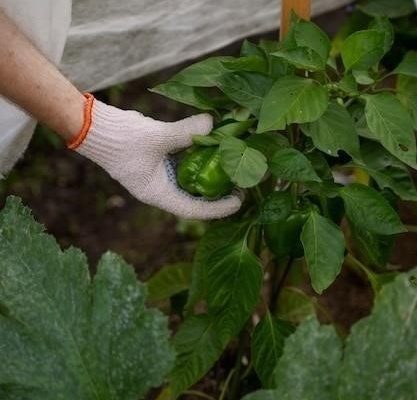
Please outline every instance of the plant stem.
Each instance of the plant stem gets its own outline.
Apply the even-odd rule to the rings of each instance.
[[[186,395],[188,395],[195,396],[203,398],[207,400],[216,400],[215,398],[202,392],[195,390],[188,390],[183,393]]]
[[[405,225],[406,228],[408,232],[415,233],[417,233],[417,226],[415,225]]]
[[[246,342],[246,329],[243,329],[239,335],[239,339],[238,350],[236,358],[235,365],[233,369],[234,372],[230,382],[230,389],[228,398],[231,400],[237,400],[239,397],[239,393],[241,378],[240,380],[242,362],[241,361],[243,356],[245,352]]]
[[[375,89],[371,92],[374,93],[388,92],[397,93],[397,90],[392,88],[382,88],[380,89]]]
[[[375,278],[375,274],[368,268],[350,253],[348,253],[345,258],[345,263],[355,271],[361,275],[363,275],[364,274],[367,278],[375,294],[378,292],[378,288],[379,288],[378,284]]]
[[[298,189],[298,184],[294,182],[295,183],[291,183],[290,189],[291,187],[291,197],[294,209],[295,208],[297,207]]]
[[[221,392],[218,400],[224,400],[230,383],[233,376],[236,370],[232,369],[227,377],[222,390]]]
[[[276,307],[277,299],[281,290],[284,285],[290,271],[293,262],[293,258],[290,257],[287,263],[280,279],[278,279],[278,273],[279,269],[276,264],[274,271],[271,278],[272,282],[271,297],[270,295],[269,307],[272,313],[275,311]]]

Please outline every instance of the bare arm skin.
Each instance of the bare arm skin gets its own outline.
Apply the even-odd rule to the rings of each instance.
[[[66,141],[77,135],[83,125],[83,111],[85,98],[59,71],[56,67],[43,56],[19,30],[0,8],[0,94],[24,109],[36,119],[54,130]]]

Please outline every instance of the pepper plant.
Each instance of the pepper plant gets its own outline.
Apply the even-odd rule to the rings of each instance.
[[[338,44],[340,52],[334,50],[327,35],[314,23],[299,19],[294,15],[290,32],[282,42],[263,40],[256,44],[244,40],[239,57],[212,57],[189,66],[151,91],[214,115],[215,128],[209,136],[195,136],[194,145],[183,154],[172,155],[178,160],[178,184],[187,192],[212,199],[226,194],[234,188],[244,194],[246,199],[240,212],[231,218],[211,224],[198,245],[193,264],[190,284],[173,286],[168,295],[188,289],[188,295],[183,310],[184,319],[174,338],[177,357],[165,395],[179,396],[207,373],[229,345],[235,350],[236,363],[223,387],[222,397],[238,398],[239,389],[254,373],[257,377],[250,388],[279,389],[253,395],[253,399],[312,399],[395,398],[375,396],[364,385],[363,396],[349,386],[349,378],[339,388],[337,372],[342,354],[340,340],[334,331],[308,319],[293,333],[304,315],[291,302],[298,304],[310,297],[300,290],[293,290],[288,286],[294,269],[305,265],[313,290],[319,295],[335,281],[343,266],[352,268],[370,282],[375,294],[397,275],[387,268],[393,241],[396,235],[407,231],[396,211],[398,200],[417,201],[417,193],[409,169],[416,169],[417,89],[417,52],[410,51],[392,72],[381,67],[381,60],[390,49],[394,39],[393,29],[388,17],[373,18],[365,30],[355,31]],[[162,270],[149,284],[153,286],[166,280],[189,276],[189,265]],[[353,362],[340,368],[354,379],[354,369],[365,370],[369,354],[364,352],[361,367]],[[251,317],[255,311],[262,318],[255,328]],[[297,368],[305,373],[305,381],[297,379]],[[416,395],[416,387],[408,380],[408,390]],[[315,368],[324,378],[314,382]],[[375,321],[384,312],[375,309]],[[351,339],[351,347],[360,340],[357,336]],[[249,359],[247,367],[241,363],[242,357]],[[345,353],[346,363],[354,357]]]

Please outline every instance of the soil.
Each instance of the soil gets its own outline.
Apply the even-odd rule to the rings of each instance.
[[[140,279],[145,280],[165,264],[192,259],[196,241],[196,231],[202,228],[201,224],[187,224],[164,212],[140,203],[100,168],[75,153],[67,151],[51,132],[43,127],[39,127],[25,155],[6,180],[0,182],[0,207],[2,207],[6,197],[11,194],[20,196],[25,204],[31,207],[36,219],[47,227],[48,232],[55,236],[62,247],[75,246],[80,248],[87,254],[92,271],[102,253],[110,250],[120,254],[134,266]],[[180,65],[122,85],[97,93],[98,98],[122,108],[138,109],[145,114],[167,121],[175,120],[193,114],[195,110],[180,105],[148,92],[147,88],[164,81],[187,64]],[[333,320],[346,330],[356,321],[369,313],[372,303],[371,291],[367,283],[350,270],[346,269],[321,298],[321,302],[328,310]],[[397,241],[391,262],[405,270],[417,264],[416,233],[400,235]],[[222,358],[204,380],[196,385],[196,389],[217,397],[219,393],[218,382],[224,381],[228,370],[230,371],[234,351],[232,346],[231,351]],[[320,17],[316,21],[330,34],[335,32],[346,15],[346,7]],[[402,218],[408,224],[417,225],[417,208],[415,204],[402,203],[400,207]],[[213,54],[237,54],[240,44],[236,43]],[[276,38],[277,32],[269,32],[261,37]],[[244,391],[256,383],[252,377]],[[184,398],[193,399],[198,397],[192,395]]]

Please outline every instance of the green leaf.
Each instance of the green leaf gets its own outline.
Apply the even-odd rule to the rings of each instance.
[[[397,97],[406,108],[410,114],[413,121],[414,130],[417,130],[417,78],[404,75],[399,75],[397,78],[396,91],[397,89]]]
[[[258,129],[258,133],[273,130],[283,130],[288,124],[295,123],[301,123],[312,122],[318,119],[325,111],[328,105],[328,94],[326,89],[314,80],[291,76],[287,76],[277,80],[264,99],[260,113]]]
[[[218,332],[218,327],[216,319],[212,316],[208,315],[200,315],[187,318],[180,327],[173,341],[177,356],[174,368],[171,373],[170,379],[173,397],[175,398],[199,380],[206,374],[221,355],[226,343],[221,341]]]
[[[385,16],[389,18],[396,18],[406,16],[414,13],[416,9],[413,0],[394,0],[396,1],[388,0],[368,0],[358,5],[359,9],[365,13],[372,16]]]
[[[281,49],[272,53],[272,55],[283,59],[296,67],[313,71],[320,70],[324,70],[329,56],[330,48],[330,41],[328,37],[318,26],[311,22],[300,20],[293,24],[287,39]]]
[[[348,111],[342,106],[335,101],[331,101],[325,113],[316,121],[302,126],[303,133],[312,138],[314,145],[324,153],[337,157],[339,150],[343,150],[356,159],[360,159],[359,140],[355,125]]]
[[[347,216],[352,224],[363,230],[367,230],[372,233],[384,235],[390,235],[400,233],[406,231],[400,220],[398,215],[385,198],[375,190],[367,186],[355,183],[344,187],[340,190],[340,194],[344,202]]]
[[[241,330],[257,303],[259,298],[262,284],[263,272],[259,261],[246,245],[246,239],[232,245],[221,248],[212,253],[207,263],[207,302],[209,313],[217,316],[219,323],[217,334],[224,341],[229,340]]]
[[[357,250],[366,264],[367,265],[383,268],[385,267],[390,258],[394,243],[394,237],[392,236],[377,235],[364,229],[359,229],[355,226],[351,226],[352,238],[356,245]]]
[[[384,285],[375,300],[375,305],[370,316],[360,321],[354,325],[347,340],[343,364],[340,373],[339,394],[337,398],[341,400],[362,399],[380,399],[389,400],[417,398],[417,382],[415,378],[417,374],[417,348],[415,344],[417,340],[417,289],[409,279],[416,275],[416,269],[409,273],[400,274],[393,283]]]
[[[289,143],[287,138],[283,135],[277,133],[265,132],[267,133],[252,135],[248,137],[245,141],[248,146],[255,149],[259,151],[269,160],[272,158],[276,151],[285,148],[289,147]]]
[[[276,305],[276,310],[275,314],[278,318],[289,321],[295,324],[302,322],[305,319],[316,314],[316,305],[312,298],[307,295],[307,294],[297,287],[288,286],[281,289]]]
[[[288,217],[292,209],[292,201],[291,194],[287,191],[274,191],[263,201],[258,222],[262,224],[267,224],[276,223],[282,221]]]
[[[198,243],[194,257],[193,263],[191,284],[188,301],[185,307],[187,313],[189,313],[197,302],[206,296],[207,288],[207,264],[213,252],[222,247],[227,246],[244,238],[247,231],[248,221],[230,222],[219,221],[211,225],[204,235]]]
[[[379,30],[383,33],[385,38],[384,41],[384,53],[387,53],[391,48],[394,42],[395,35],[393,26],[390,21],[386,16],[377,16],[369,25],[369,29],[375,29]]]
[[[125,400],[143,398],[149,388],[159,386],[173,364],[173,353],[168,343],[168,333],[166,319],[159,312],[145,308],[146,289],[136,278],[134,270],[115,254],[106,253],[99,262],[96,275],[91,283],[85,255],[74,247],[62,252],[53,238],[43,232],[43,227],[34,221],[28,209],[22,206],[20,199],[9,197],[0,217],[0,302],[2,310],[0,320],[0,399],[52,400],[59,399],[121,399]]]
[[[235,60],[235,57],[225,56],[220,56],[218,57],[212,57],[188,66],[170,79],[170,81],[178,82],[188,86],[199,87],[212,87],[217,85],[218,79],[225,73],[230,71],[222,63]]]
[[[272,56],[277,57],[300,69],[304,69],[310,71],[319,71],[325,69],[326,63],[314,50],[308,48],[302,47],[291,49],[285,49],[279,50],[271,54]]]
[[[269,66],[269,76],[275,79],[279,78],[284,76],[293,74],[294,70],[293,66],[289,65],[286,61],[272,55],[272,54],[280,49],[280,42],[271,40],[261,39],[259,43],[259,47],[263,49],[267,57]]]
[[[234,59],[236,60],[225,61],[222,63],[225,68],[230,71],[239,71],[256,72],[266,74],[268,73],[268,62],[265,56],[253,55],[247,56]]]
[[[390,93],[378,93],[380,94],[366,95],[361,96],[366,100],[365,112],[366,120],[370,130],[386,149],[401,160],[412,167],[416,167],[416,141],[413,129],[413,122],[407,111],[398,99]]]
[[[245,121],[249,119],[250,119],[251,113],[247,108],[241,107],[236,107],[232,109],[232,110],[222,116],[222,121],[230,119],[237,121]]]
[[[337,374],[340,368],[342,356],[342,343],[332,326],[320,326],[316,319],[311,318],[302,323],[295,332],[286,341],[283,354],[274,372],[276,389],[275,394],[275,399],[286,400],[333,400],[337,399]],[[355,399],[360,397],[353,397],[349,400]]]
[[[297,46],[309,48],[319,55],[324,62],[326,62],[329,56],[331,45],[329,37],[315,24],[309,21],[299,20],[294,26],[294,39],[297,45]]]
[[[340,90],[348,95],[353,96],[359,94],[357,83],[355,79],[352,74],[346,73],[340,81],[335,83],[336,88]]]
[[[306,156],[312,165],[315,171],[322,181],[333,183],[334,181],[332,171],[323,153],[317,150],[314,150],[306,154]]]
[[[376,182],[381,189],[388,188],[390,189],[403,200],[417,201],[417,190],[407,166],[393,156],[382,147],[372,142],[362,143],[361,149],[362,157],[365,164],[356,166],[367,171]]]
[[[254,56],[264,57],[266,60],[266,54],[264,50],[259,46],[250,42],[246,39],[245,39],[242,44],[241,50],[240,51],[240,55],[241,57]]]
[[[341,52],[343,62],[346,69],[366,70],[378,64],[384,54],[385,34],[379,30],[375,29],[358,31],[352,34],[344,41]]]
[[[250,127],[252,127],[255,121],[254,119],[250,119],[243,121],[238,121],[228,120],[224,121],[219,125],[214,128],[210,135],[217,136],[215,137],[222,138],[232,136],[236,137],[240,136],[248,131]]]
[[[254,124],[255,120],[253,119],[250,119],[242,121],[225,120],[215,127],[212,131],[209,136],[199,135],[193,135],[193,143],[204,146],[212,146],[219,145],[223,138],[230,136],[240,136],[247,132],[250,127]]]
[[[193,135],[192,140],[193,144],[195,144],[201,146],[208,146],[206,147],[213,146],[218,146],[220,142],[222,139],[216,136],[208,135]]]
[[[336,34],[332,39],[332,43],[331,56],[336,57],[340,55],[344,40],[350,35],[355,32],[365,28],[370,22],[371,18],[358,10],[354,10],[353,12],[348,14],[339,28]]]
[[[217,86],[225,95],[238,104],[249,109],[256,116],[257,116],[262,105],[263,99],[270,89],[273,83],[272,79],[268,76],[252,72],[235,72],[231,73],[227,73],[218,78]]]
[[[370,85],[374,83],[375,81],[369,74],[367,71],[354,70],[353,69],[352,74],[357,83],[361,85]]]
[[[149,295],[148,297],[150,301],[157,301],[167,299],[189,288],[191,281],[192,264],[183,262],[162,267],[161,269],[148,280],[147,284]]]
[[[269,388],[273,387],[272,381],[273,373],[278,361],[282,354],[285,340],[290,334],[294,332],[294,327],[289,322],[277,319],[267,312],[265,316],[257,325],[253,333],[251,344],[251,352],[253,365],[256,372],[262,383],[264,388]]]
[[[279,178],[290,181],[301,182],[315,181],[320,182],[321,181],[310,162],[304,154],[293,148],[289,148],[287,149],[283,149],[276,152],[270,163],[270,169],[273,174]]]
[[[200,110],[209,111],[214,110],[219,107],[219,104],[212,98],[208,96],[199,88],[188,86],[178,82],[169,82],[158,85],[154,89],[150,89],[151,92],[162,95],[168,98],[187,105],[192,106]]]
[[[409,51],[405,56],[398,66],[394,69],[393,73],[398,74],[414,77],[417,77],[417,51]]]
[[[254,186],[260,182],[268,169],[265,156],[259,151],[247,146],[247,144],[243,141],[233,137],[227,137],[221,142],[220,146],[221,164],[224,170],[229,176],[233,182],[237,184],[239,187],[246,188]]]
[[[301,240],[305,253],[305,257],[313,288],[319,294],[331,285],[339,273],[344,259],[345,242],[343,234],[339,227],[330,220],[320,215],[316,212],[312,212],[303,227],[301,235]]]
[[[367,123],[365,113],[365,106],[359,103],[355,103],[349,106],[348,110],[355,124],[356,129],[359,135],[365,138],[371,139],[377,142],[377,138],[370,130]]]

